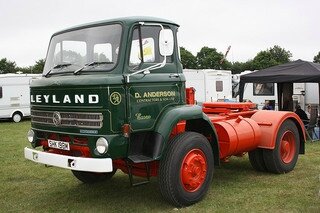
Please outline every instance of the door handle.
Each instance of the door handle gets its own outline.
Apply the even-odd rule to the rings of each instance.
[[[178,78],[180,76],[177,74],[170,74],[169,77],[172,78]]]

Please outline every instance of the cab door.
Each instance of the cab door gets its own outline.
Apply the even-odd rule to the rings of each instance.
[[[155,69],[150,69],[150,72],[143,72],[138,74],[134,74],[129,77],[129,82],[127,82],[127,99],[128,103],[127,108],[132,132],[153,130],[157,119],[166,108],[174,105],[181,104],[181,93],[183,85],[181,82],[181,73],[178,73],[176,65],[174,62],[174,54],[171,55],[166,57],[166,63],[163,67]],[[159,46],[159,36],[161,28],[160,26],[144,26],[138,25],[133,28],[132,32],[129,61],[127,74],[131,74],[140,70],[153,67],[159,63],[163,62],[164,58],[160,53]]]

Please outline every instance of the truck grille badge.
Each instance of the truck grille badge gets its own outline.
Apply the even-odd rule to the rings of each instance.
[[[59,112],[55,111],[53,114],[53,122],[55,126],[59,126],[61,123],[61,116]]]

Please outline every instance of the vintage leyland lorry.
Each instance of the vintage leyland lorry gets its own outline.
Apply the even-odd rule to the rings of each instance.
[[[185,89],[185,78],[182,71],[177,38],[178,25],[168,20],[146,17],[131,17],[104,21],[73,27],[56,33],[51,37],[42,78],[31,83],[31,128],[28,133],[28,139],[31,147],[24,149],[25,158],[35,162],[47,165],[70,169],[75,177],[86,184],[110,179],[118,169],[128,174],[132,185],[140,184],[133,176],[145,177],[147,181],[151,177],[157,177],[161,194],[174,206],[188,206],[201,200],[208,190],[212,181],[214,167],[231,156],[238,156],[248,152],[251,164],[256,170],[275,173],[285,173],[294,169],[299,154],[303,154],[305,141],[303,123],[293,112],[255,111],[253,103],[204,103],[200,106],[194,104],[192,89]]]

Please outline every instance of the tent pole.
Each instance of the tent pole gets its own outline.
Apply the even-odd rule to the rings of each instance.
[[[282,111],[282,94],[283,96],[282,87],[282,83],[277,83],[277,87],[278,101],[278,111]]]
[[[319,111],[320,101],[320,83],[318,83],[318,96],[319,100],[318,109]]]
[[[245,83],[241,82],[241,78],[240,76],[239,90],[239,102],[243,102],[243,98],[244,90]]]

